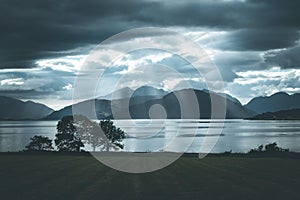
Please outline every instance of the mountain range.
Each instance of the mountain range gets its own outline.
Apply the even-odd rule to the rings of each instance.
[[[17,99],[1,96],[0,97],[0,119],[3,120],[21,120],[40,119],[45,117],[52,113],[54,110],[42,104],[33,102],[31,101],[22,101]]]
[[[131,106],[139,104],[143,104],[149,101],[158,99],[163,97],[167,93],[166,91],[149,86],[143,86],[134,91],[129,88],[124,88],[120,90],[115,91],[114,94],[110,94],[105,96],[99,97],[95,99],[84,101],[74,105],[81,114],[89,117],[93,117],[87,112],[86,107],[95,106],[96,114],[98,119],[108,118],[112,118],[113,111],[119,113],[124,113],[126,109]],[[72,115],[72,104],[60,110],[54,112],[45,118],[53,121],[54,120],[60,119],[64,116],[68,115]]]
[[[126,87],[115,91],[115,92],[108,94],[104,96],[99,97],[96,99],[103,99],[108,100],[119,99],[135,97],[140,96],[150,96],[160,98],[167,94],[169,92],[167,92],[162,89],[158,89],[151,86],[143,86],[135,90],[130,89],[132,88]]]
[[[202,90],[184,89],[178,91],[172,92],[166,95],[162,99],[151,100],[141,104],[130,105],[130,109],[131,117],[135,119],[139,119],[140,118],[144,119],[150,118],[149,111],[152,106],[157,104],[162,106],[165,110],[167,118],[171,119],[190,118],[197,118],[206,119],[211,118],[211,95],[217,103],[217,105],[221,105],[225,101],[227,105],[226,118],[243,118],[256,115],[257,114],[248,109],[243,107],[240,102],[236,102],[233,98],[229,98],[221,94],[214,93]],[[196,103],[197,107],[194,107],[195,103],[191,98],[196,97]],[[223,118],[219,114],[216,118]],[[200,115],[196,112],[198,110],[200,111]]]
[[[206,90],[201,90],[185,89],[169,93],[161,89],[157,89],[149,86],[144,86],[132,92],[131,98],[127,96],[124,98],[106,100],[108,99],[94,99],[81,102],[75,105],[80,114],[90,117],[88,112],[86,110],[91,104],[95,105],[96,114],[98,119],[109,118],[128,119],[126,118],[141,119],[150,119],[149,112],[150,108],[155,105],[161,105],[165,110],[165,116],[156,116],[156,118],[166,117],[170,119],[189,118],[201,118],[206,119],[211,117],[211,102],[210,95],[214,96],[216,100],[221,102],[224,101],[227,103],[226,118],[245,118],[254,116],[256,113],[246,108],[236,99],[229,95],[210,92]],[[72,115],[72,106],[68,106],[49,115],[46,119],[56,120],[66,115]],[[197,101],[198,106],[192,109],[191,94],[193,94]],[[200,110],[200,115],[195,115],[195,110]],[[178,96],[182,100],[178,102]],[[115,93],[119,94],[122,92],[118,91]],[[183,108],[189,111],[181,110]],[[223,116],[219,116],[220,119]]]
[[[265,113],[268,112],[274,112],[282,110],[287,110],[300,108],[300,93],[296,93],[292,95],[283,92],[279,92],[270,96],[262,97],[257,97],[253,99],[247,104],[246,103],[245,107],[259,114]]]
[[[225,101],[227,105],[226,114],[226,119],[237,119],[252,118],[268,112],[275,112],[283,110],[289,110],[286,112],[295,112],[291,109],[300,109],[300,94],[295,94],[291,95],[281,92],[265,97],[257,97],[253,99],[246,105],[242,105],[239,100],[227,94],[216,93],[206,90],[184,89],[172,92],[169,92],[149,86],[144,86],[134,90],[128,88],[124,88],[116,91],[112,94],[88,100],[75,104],[76,107],[80,114],[85,115],[92,118],[87,111],[87,106],[95,106],[96,116],[99,119],[109,118],[124,119],[132,118],[135,119],[162,118],[178,119],[179,118],[197,118],[208,119],[211,115],[211,96],[215,100],[220,103]],[[50,108],[44,105],[30,101],[26,102],[11,98],[5,97],[0,97],[0,120],[7,120],[36,119],[58,120],[67,115],[72,115],[72,105],[66,107],[58,111],[54,111]],[[151,108],[158,108],[163,106],[164,110],[159,109],[154,112],[155,117],[150,113],[154,110]],[[192,97],[196,97],[197,104],[194,103]],[[195,110],[200,110],[200,114],[196,114]],[[196,108],[191,105],[198,105]],[[262,116],[256,119],[263,118]]]

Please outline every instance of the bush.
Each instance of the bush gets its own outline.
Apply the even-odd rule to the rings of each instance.
[[[52,140],[47,137],[41,136],[35,136],[30,138],[31,142],[24,148],[26,148],[25,151],[49,151],[53,150],[52,144]]]
[[[264,145],[266,146],[261,145],[257,148],[252,149],[247,153],[264,153],[262,152],[268,153],[272,153],[285,152],[289,152],[289,149],[284,149],[280,147],[278,147],[276,142],[268,144]]]

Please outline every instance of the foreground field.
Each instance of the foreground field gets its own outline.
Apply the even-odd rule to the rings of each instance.
[[[245,156],[227,155],[219,155],[209,156],[203,159],[191,156],[186,156],[181,158],[171,165],[161,170],[155,172],[143,174],[130,174],[116,171],[105,166],[100,163],[88,154],[66,155],[50,154],[0,153],[0,199],[76,199],[80,200],[85,199],[299,199],[300,193],[300,159],[294,158],[290,158],[266,157],[262,158]]]

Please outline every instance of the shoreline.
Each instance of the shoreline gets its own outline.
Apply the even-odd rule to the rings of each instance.
[[[197,158],[202,159],[208,157],[233,157],[256,158],[264,158],[268,157],[281,158],[293,158],[300,159],[300,152],[268,152],[246,153],[233,153],[229,152],[200,154],[198,153],[189,153],[167,152],[68,152],[48,151],[36,152],[22,151],[17,152],[0,152],[0,156],[6,155],[29,156],[85,156],[121,156],[128,157],[133,155],[139,157],[144,157],[142,156],[148,157],[160,155],[167,156],[175,156],[179,159],[182,157],[186,158],[188,157],[193,158]],[[198,155],[205,155],[204,157],[200,156]]]

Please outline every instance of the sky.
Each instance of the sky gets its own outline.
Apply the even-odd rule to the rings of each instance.
[[[286,92],[290,94],[300,92],[300,39],[299,35],[300,25],[300,2],[296,0],[283,1],[279,0],[200,0],[183,1],[159,0],[128,0],[124,1],[108,0],[58,0],[45,0],[41,1],[31,0],[2,0],[0,10],[0,95],[44,103],[57,110],[72,103],[72,95],[76,78],[82,75],[80,72],[91,51],[99,44],[115,34],[135,28],[153,27],[166,28],[179,33],[199,44],[209,56],[220,72],[224,82],[225,92],[239,99],[243,103],[247,103],[252,97],[270,95],[280,91]],[[99,81],[97,96],[105,95],[111,91],[110,86],[123,76],[122,86],[135,89],[142,85],[149,84],[170,91],[180,87],[183,81],[187,81],[193,87],[197,89],[205,88],[203,77],[197,75],[185,60],[168,52],[156,50],[147,50],[128,53],[121,58],[114,59],[110,67],[105,69],[105,75]],[[184,76],[180,78],[172,75],[169,68],[150,67],[155,65],[170,67]],[[162,36],[160,32],[150,34],[153,40]],[[165,43],[174,44],[175,40],[165,40]],[[147,73],[147,78],[139,74],[139,72]],[[158,74],[169,74],[162,78]],[[125,41],[114,41],[118,43]]]

